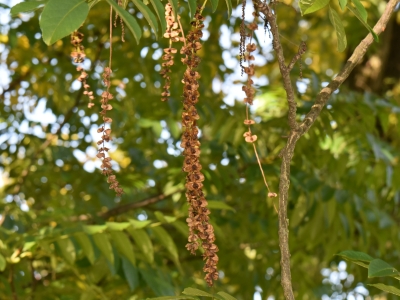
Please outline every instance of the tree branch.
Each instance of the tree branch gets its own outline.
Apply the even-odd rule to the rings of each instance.
[[[301,42],[298,51],[299,52],[295,55],[290,63],[287,68],[288,72],[290,72],[294,66],[296,62],[300,59],[302,54],[304,54],[307,48],[305,42]]]
[[[357,64],[361,61],[369,47],[374,42],[372,34],[368,34],[359,44],[355,49],[353,53],[337,76],[324,88],[318,93],[315,103],[300,125],[300,131],[302,135],[309,130],[312,125],[320,114],[324,106],[325,106],[333,92],[339,88],[339,87],[348,77]],[[390,0],[387,5],[383,14],[373,29],[376,34],[379,35],[384,31],[392,13],[397,4],[400,0]]]
[[[266,19],[270,25],[271,31],[273,38],[272,44],[276,54],[279,66],[283,81],[283,85],[286,92],[289,109],[288,116],[288,123],[291,130],[298,130],[299,125],[296,121],[296,113],[297,107],[296,102],[294,96],[294,92],[290,77],[290,72],[291,68],[287,67],[286,65],[278,29],[276,21],[276,16],[273,12],[271,8],[265,2],[261,2],[256,0],[257,1],[260,12],[264,14]],[[303,47],[300,47],[299,52],[300,52]]]
[[[300,56],[301,51],[306,51],[301,44],[298,52],[286,68],[282,47],[279,38],[279,34],[276,22],[276,18],[268,4],[258,1],[257,4],[261,13],[263,13],[270,24],[273,37],[273,47],[276,52],[281,74],[283,78],[283,84],[286,92],[289,109],[288,123],[291,128],[287,143],[280,154],[282,158],[279,187],[279,243],[281,254],[281,283],[286,300],[294,300],[294,296],[291,279],[289,239],[289,221],[287,217],[287,209],[290,181],[290,165],[293,157],[296,144],[300,138],[312,125],[320,114],[324,105],[326,104],[330,96],[347,78],[351,72],[365,54],[368,48],[373,42],[373,36],[370,34],[358,45],[342,70],[331,83],[320,91],[312,108],[300,125],[296,121],[296,104],[294,99],[294,95],[289,73]],[[387,5],[385,10],[378,23],[374,26],[374,30],[378,35],[384,30],[395,7],[400,0],[390,0]]]
[[[107,219],[113,216],[116,216],[138,208],[147,206],[161,201],[177,193],[180,193],[184,191],[180,190],[170,194],[166,195],[162,194],[145,199],[141,201],[137,202],[130,203],[113,208],[104,213],[100,214],[99,216],[104,219]]]
[[[112,217],[120,215],[128,212],[135,209],[148,206],[166,199],[171,196],[175,194],[184,192],[184,190],[178,190],[168,195],[162,194],[158,195],[147,198],[138,202],[134,202],[119,206],[111,209],[103,213],[100,212],[96,214],[99,217],[106,220]],[[78,216],[73,216],[69,218],[69,222],[83,221],[87,221],[93,218],[93,216],[89,214],[83,214]]]

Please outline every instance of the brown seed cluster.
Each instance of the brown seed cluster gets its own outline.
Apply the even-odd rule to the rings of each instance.
[[[84,51],[84,46],[81,44],[83,40],[84,35],[81,33],[77,31],[76,31],[72,33],[71,38],[71,43],[74,47],[74,49],[71,53],[71,57],[72,57],[74,62],[77,63],[81,63],[85,60],[86,55]],[[81,73],[78,79],[82,84],[84,88],[84,95],[86,95],[89,99],[88,107],[90,108],[94,106],[94,103],[92,102],[94,99],[93,91],[90,90],[90,85],[88,84],[86,78],[87,80],[88,75],[81,66],[77,66],[76,70]]]
[[[199,99],[199,94],[198,89],[199,85],[198,80],[200,77],[199,73],[195,70],[200,62],[200,58],[195,53],[202,48],[200,41],[202,35],[202,31],[204,18],[199,12],[201,8],[198,8],[195,15],[195,20],[191,24],[193,27],[186,39],[187,45],[182,47],[181,52],[187,56],[181,60],[187,67],[182,81],[184,82],[182,124],[184,130],[181,145],[184,149],[183,153],[185,157],[184,162],[183,171],[187,173],[186,182],[186,196],[189,203],[189,215],[187,219],[190,233],[186,247],[193,255],[201,244],[204,250],[203,259],[206,261],[203,270],[206,274],[205,279],[209,286],[213,286],[213,281],[218,279],[217,264],[219,259],[217,255],[218,247],[214,244],[215,236],[213,227],[209,222],[209,216],[210,212],[207,206],[208,204],[202,191],[204,176],[201,172],[202,167],[199,160],[200,154],[197,122],[199,116],[195,106]]]
[[[242,90],[246,93],[246,97],[243,102],[250,104],[248,105],[252,105],[254,100],[255,90],[253,86],[253,81],[251,77],[255,74],[255,69],[254,65],[249,62],[254,61],[254,57],[251,53],[255,51],[257,47],[255,43],[251,43],[251,39],[250,42],[247,44],[246,49],[247,53],[246,53],[245,57],[248,62],[248,66],[247,67],[243,67],[243,71],[248,75],[247,80],[247,84],[244,86],[242,86]],[[259,27],[258,26],[255,22],[251,23],[247,26],[250,30],[252,32],[251,36],[252,36],[254,31]]]
[[[101,106],[102,109],[100,113],[102,116],[104,123],[97,131],[99,133],[103,133],[100,139],[97,143],[100,147],[98,151],[97,157],[102,160],[101,170],[102,168],[102,174],[108,176],[108,183],[110,184],[109,188],[114,190],[117,196],[121,196],[124,192],[122,188],[120,187],[115,175],[113,173],[111,162],[112,159],[105,154],[109,151],[109,148],[105,147],[105,143],[111,141],[111,129],[106,127],[106,123],[110,124],[113,120],[109,117],[107,117],[107,112],[112,110],[112,105],[108,102],[113,99],[113,95],[109,92],[110,84],[111,84],[110,79],[112,71],[109,67],[106,67],[102,75],[104,84],[108,89],[102,93]]]
[[[164,34],[164,38],[169,39],[169,47],[164,49],[164,54],[161,58],[166,62],[162,63],[162,68],[160,73],[165,80],[165,82],[161,96],[162,96],[161,101],[167,101],[170,94],[170,83],[171,83],[169,74],[171,71],[171,66],[174,65],[174,56],[177,52],[177,49],[172,47],[172,43],[175,42],[183,41],[183,37],[180,37],[181,29],[179,29],[179,23],[175,18],[173,13],[171,3],[166,3],[165,8],[166,32]],[[178,19],[180,18],[178,15]]]
[[[255,20],[247,26],[250,31],[249,35],[250,39],[249,43],[245,47],[246,51],[245,58],[248,62],[248,67],[242,67],[242,71],[244,71],[248,76],[246,85],[242,86],[242,90],[245,92],[246,96],[244,100],[246,107],[246,118],[243,123],[249,128],[243,135],[247,143],[251,143],[264,181],[264,183],[268,191],[268,197],[277,197],[277,194],[271,191],[267,182],[257,150],[255,143],[257,140],[257,135],[254,135],[251,130],[251,125],[255,124],[255,121],[249,118],[249,106],[253,104],[255,92],[253,85],[253,81],[251,77],[255,74],[255,69],[254,64],[251,64],[251,61],[255,60],[254,56],[251,53],[255,51],[257,47],[255,43],[252,43],[252,39],[255,31],[259,28]],[[256,9],[254,13],[253,11],[253,15],[255,18],[259,15]],[[241,31],[241,35],[247,33]],[[275,209],[277,211],[276,206]]]

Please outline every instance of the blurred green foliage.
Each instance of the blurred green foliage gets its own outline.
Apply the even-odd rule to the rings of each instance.
[[[68,37],[47,47],[41,39],[38,21],[40,9],[33,13],[20,15],[1,25],[0,43],[2,64],[9,72],[11,81],[2,85],[0,113],[0,168],[3,180],[0,190],[0,299],[71,299],[134,299],[181,294],[184,288],[191,287],[207,290],[203,277],[201,256],[192,256],[185,250],[187,204],[183,193],[184,177],[180,144],[180,121],[183,65],[177,60],[173,67],[170,102],[160,102],[162,79],[159,73],[161,52],[168,42],[160,37],[157,41],[143,17],[129,2],[128,10],[136,16],[143,31],[139,46],[131,34],[127,32],[125,44],[120,41],[121,28],[115,28],[112,88],[116,95],[111,114],[115,149],[110,153],[117,164],[117,176],[126,193],[122,198],[116,198],[98,169],[98,163],[95,157],[99,107],[88,109],[75,80],[79,76],[69,56],[71,49]],[[335,268],[341,259],[334,254],[347,249],[359,250],[381,258],[399,269],[400,135],[400,79],[387,76],[383,79],[379,91],[357,88],[355,76],[334,95],[314,126],[299,142],[293,159],[289,206],[292,277],[297,299],[314,299],[333,294],[337,286],[323,279],[321,268]],[[222,0],[214,15],[210,4],[205,9],[207,34],[200,54],[201,98],[199,105],[202,159],[207,197],[211,204],[211,216],[220,250],[220,279],[216,283],[216,291],[225,291],[239,299],[251,299],[256,291],[260,291],[264,300],[269,296],[281,299],[279,253],[275,199],[268,198],[252,147],[243,141],[245,107],[239,100],[230,106],[224,102],[225,93],[239,83],[233,73],[237,73],[239,9],[229,18]],[[299,120],[308,112],[319,89],[339,71],[348,54],[336,52],[336,38],[325,10],[302,17],[295,2],[284,1],[276,6],[284,50],[288,58],[296,53],[301,40],[306,40],[308,49],[303,58],[303,79],[299,79],[299,64],[293,69],[292,78],[296,86]],[[269,43],[268,32],[264,36],[261,25],[257,39],[263,46],[255,76],[261,78],[252,115],[257,122],[254,127],[263,168],[272,189],[277,192],[281,149],[289,129],[286,122],[287,107],[276,60]],[[82,29],[90,76],[88,80],[98,96],[102,93],[101,74],[108,60],[108,4],[102,1],[91,9]],[[369,32],[348,11],[340,12],[345,23],[349,52]],[[352,291],[358,282],[367,282],[367,275],[351,265],[348,270],[357,280],[341,287],[345,292]],[[366,3],[371,24],[375,23],[383,9],[379,0]],[[388,44],[395,33],[370,49],[368,57],[379,57],[379,49]],[[180,12],[184,29],[189,27],[189,6],[182,5]],[[371,294],[379,294],[380,290],[371,288]],[[0,8],[2,15],[10,11]]]

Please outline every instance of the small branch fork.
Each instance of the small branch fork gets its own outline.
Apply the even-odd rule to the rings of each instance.
[[[284,147],[280,154],[282,158],[279,187],[279,244],[281,252],[281,283],[286,300],[295,300],[292,286],[290,264],[289,233],[289,221],[287,217],[287,209],[290,181],[290,165],[293,157],[296,144],[300,137],[306,133],[311,127],[320,114],[333,92],[344,82],[355,67],[361,60],[370,46],[373,42],[373,36],[369,34],[363,39],[355,49],[353,53],[337,76],[325,87],[318,93],[314,104],[309,112],[301,123],[296,122],[296,103],[294,97],[294,92],[290,76],[290,72],[303,53],[306,51],[306,45],[302,42],[297,53],[288,65],[286,65],[275,15],[271,7],[266,3],[259,0],[254,0],[260,11],[263,14],[270,25],[273,38],[273,45],[277,58],[281,74],[289,108],[288,117],[288,123],[290,128],[290,132],[287,143]],[[377,35],[381,34],[389,20],[396,6],[400,0],[389,0],[383,14],[373,29]]]
[[[307,49],[306,44],[305,42],[301,42],[299,47],[298,52],[293,58],[289,65],[287,67],[287,71],[290,72],[293,68],[295,64],[301,57],[306,51]]]

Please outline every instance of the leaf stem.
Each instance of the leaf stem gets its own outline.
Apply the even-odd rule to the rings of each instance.
[[[205,0],[200,10],[200,14],[202,14],[203,11],[207,2],[207,0]]]

